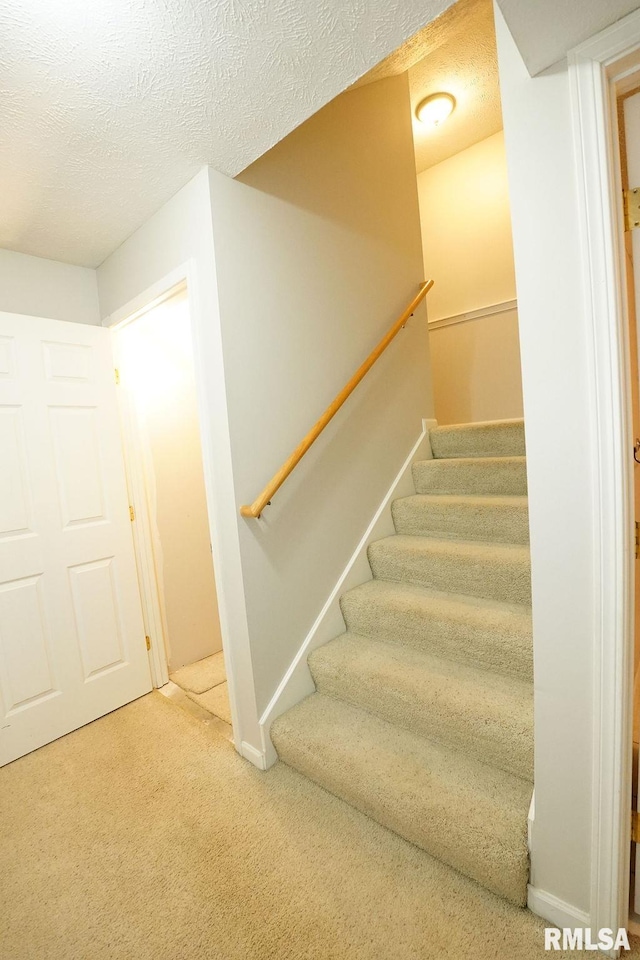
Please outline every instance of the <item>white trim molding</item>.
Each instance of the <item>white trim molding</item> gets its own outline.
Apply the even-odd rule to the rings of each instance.
[[[532,851],[533,831],[535,819],[535,787],[531,798],[527,821],[527,841],[529,853]]]
[[[315,687],[307,662],[308,655],[315,649],[333,639],[346,629],[340,607],[340,597],[348,590],[373,578],[367,557],[367,547],[375,540],[391,535],[395,532],[391,510],[392,500],[415,493],[411,469],[414,462],[420,459],[432,459],[428,431],[437,425],[437,420],[423,420],[421,432],[375,513],[356,548],[323,607],[292,661],[260,719],[265,770],[276,762],[277,755],[269,734],[270,726],[274,720],[314,691]]]
[[[267,760],[265,752],[257,749],[252,745],[245,741],[241,741],[239,749],[239,753],[247,760],[259,769],[263,771],[267,769]]]
[[[528,885],[528,896],[527,907],[534,913],[560,928],[592,928],[591,919],[589,915],[543,890]]]
[[[569,63],[576,170],[581,216],[578,226],[582,246],[585,316],[590,333],[589,348],[593,466],[595,485],[593,533],[596,593],[594,597],[593,678],[593,761],[592,773],[591,926],[617,929],[626,924],[628,907],[631,780],[631,698],[633,626],[633,476],[628,328],[622,282],[621,238],[623,229],[617,148],[614,82],[617,62],[623,72],[622,59],[640,48],[640,12],[635,12],[569,53]]]
[[[501,313],[517,310],[517,299],[512,299],[483,307],[473,311],[432,320],[427,321],[429,329],[434,329],[497,315]]]

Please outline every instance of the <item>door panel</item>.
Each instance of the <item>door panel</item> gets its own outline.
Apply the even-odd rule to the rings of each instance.
[[[102,328],[0,313],[0,611],[0,763],[6,763],[150,691],[151,684],[138,589],[125,480],[109,331]]]

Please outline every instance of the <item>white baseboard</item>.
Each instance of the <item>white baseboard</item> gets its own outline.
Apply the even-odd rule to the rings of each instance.
[[[591,927],[590,916],[586,913],[543,890],[528,885],[528,900],[527,904],[530,911],[560,928]]]
[[[257,749],[253,746],[245,741],[242,741],[239,750],[240,754],[260,770],[266,770],[267,768],[266,758],[264,752]]]
[[[391,511],[391,504],[394,499],[415,493],[411,469],[413,463],[419,459],[432,459],[432,453],[427,432],[438,424],[436,420],[423,420],[422,431],[382,501],[357,547],[289,667],[260,719],[264,765],[261,769],[266,769],[276,762],[277,756],[269,735],[270,726],[274,720],[314,691],[315,687],[306,659],[313,650],[333,639],[346,630],[339,603],[342,593],[372,578],[367,556],[367,548],[371,542],[395,533]]]

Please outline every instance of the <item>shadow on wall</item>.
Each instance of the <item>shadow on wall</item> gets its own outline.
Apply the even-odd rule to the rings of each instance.
[[[407,191],[415,191],[415,169],[413,151],[401,149],[392,152],[392,145],[404,144],[411,136],[410,104],[407,79],[405,75],[344,92],[235,178],[237,182],[285,202],[298,210],[313,213],[337,229],[344,227],[360,236],[370,236],[377,246],[382,238],[391,255],[406,255],[407,241],[405,232],[414,230],[398,216],[398,203],[403,209]],[[395,184],[400,197],[389,186]],[[370,148],[377,141],[378,149]]]

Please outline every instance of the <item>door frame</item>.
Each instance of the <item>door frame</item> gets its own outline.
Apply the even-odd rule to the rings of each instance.
[[[142,449],[142,439],[131,402],[125,391],[120,391],[118,396],[127,484],[135,519],[132,528],[145,626],[150,642],[148,653],[154,689],[162,687],[169,681],[167,642],[167,624],[163,590],[157,574],[157,538],[148,502],[146,483],[149,468]],[[122,329],[154,309],[180,291],[185,290],[188,298],[188,287],[185,279],[168,289],[145,307],[122,320],[109,324],[112,334],[112,343],[115,366],[119,369],[121,362],[117,333]],[[192,324],[191,310],[188,306],[190,319]]]
[[[640,11],[633,13],[569,52],[568,58],[571,108],[580,217],[578,224],[582,260],[585,315],[589,329],[590,419],[593,426],[593,466],[594,488],[593,525],[595,594],[594,598],[593,687],[591,866],[591,925],[593,929],[626,927],[628,920],[633,684],[634,590],[634,526],[632,432],[628,323],[624,278],[624,226],[614,84],[640,64]]]
[[[207,376],[219,367],[215,357],[207,356],[207,349],[212,347],[206,330],[199,329],[205,323],[198,302],[198,265],[192,258],[176,267],[102,320],[102,326],[112,328],[134,319],[160,303],[182,285],[186,285],[194,353],[194,364],[199,424],[203,458],[203,464],[214,568],[224,574],[220,532],[223,523],[216,493],[216,476],[211,438],[219,434],[220,426],[216,420],[216,411],[210,410],[206,390]],[[245,611],[242,622],[232,614],[234,597],[228,597],[224,575],[216,577],[216,582],[225,665],[233,729],[233,741],[237,751],[261,770],[266,768],[264,756],[250,743],[245,740],[245,731],[257,722],[257,709],[254,689],[242,691],[239,677],[252,677],[245,665],[251,663],[249,642]],[[230,575],[235,570],[234,580],[242,587],[242,574],[238,558],[227,557],[227,569]],[[158,664],[158,680],[163,678],[162,664]],[[156,611],[156,616],[161,616],[161,611]]]

